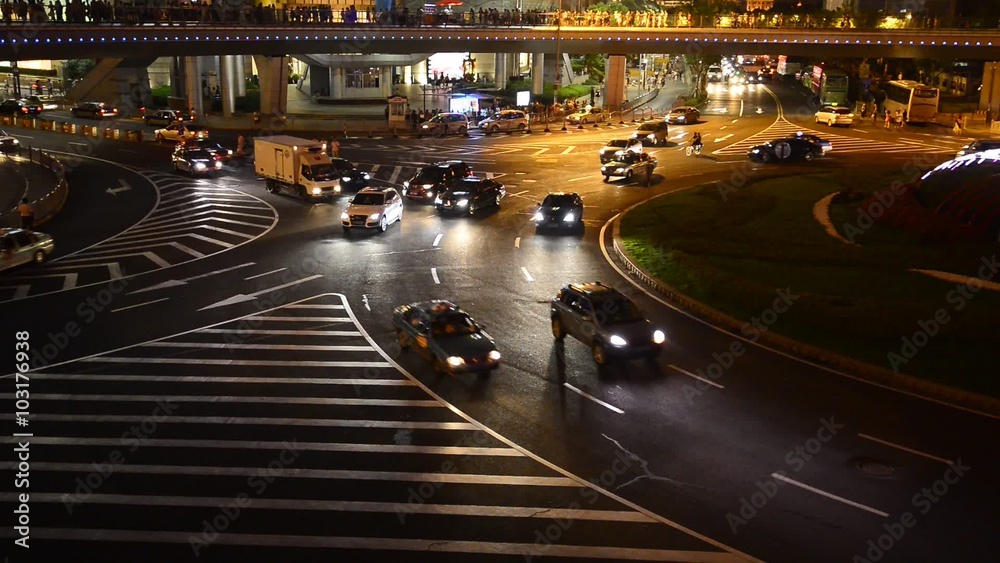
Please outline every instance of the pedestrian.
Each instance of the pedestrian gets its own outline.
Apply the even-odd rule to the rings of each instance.
[[[989,128],[991,126],[993,119],[992,111],[991,106],[988,106],[988,107],[985,112],[985,116],[986,124]]]
[[[339,158],[340,147],[340,143],[336,138],[332,138],[330,143],[331,151],[331,156],[335,158]]]
[[[893,121],[893,116],[891,112],[887,110],[885,113],[884,124],[884,128],[889,131],[892,127]]]
[[[878,108],[877,104],[873,104],[872,116],[872,120],[873,126],[877,125],[878,117]]]
[[[32,206],[31,206],[27,197],[25,197],[18,206],[17,210],[20,218],[20,228],[26,230],[32,230],[34,225],[34,212]]]
[[[961,117],[956,117],[953,129],[953,133],[956,135],[960,135],[962,132],[963,127],[962,126],[962,122]]]
[[[652,161],[647,158],[645,170],[645,186],[649,187],[651,186],[653,167]]]

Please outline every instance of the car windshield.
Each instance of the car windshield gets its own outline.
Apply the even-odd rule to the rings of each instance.
[[[208,160],[213,158],[209,152],[202,150],[193,150],[188,152],[188,158],[192,160]]]
[[[353,167],[348,161],[340,159],[341,160],[336,160],[332,161],[332,165],[336,170],[341,171],[349,171],[353,169]]]
[[[635,305],[630,301],[624,298],[618,297],[619,298],[611,297],[594,303],[596,310],[603,313],[603,315],[598,314],[599,320],[602,316],[604,321],[598,321],[605,325],[636,322],[644,319],[643,316]]]
[[[546,207],[555,207],[570,206],[574,204],[574,197],[571,195],[559,195],[551,194],[546,196],[543,201],[542,205]]]
[[[366,206],[382,206],[384,203],[384,194],[380,193],[358,193],[355,197],[352,202],[353,205]]]
[[[312,179],[318,181],[329,180],[335,176],[336,172],[330,164],[315,164],[310,167],[311,171]]]
[[[628,140],[622,139],[617,140],[612,140],[607,143],[607,147],[619,148],[623,148],[628,146]]]
[[[679,108],[671,111],[672,114],[683,114],[687,113],[688,109]]]
[[[480,330],[471,317],[466,314],[456,312],[443,315],[435,319],[432,323],[432,332],[435,337],[449,337],[476,334]]]
[[[647,122],[640,125],[638,128],[639,131],[656,131],[658,123]]]
[[[430,184],[439,182],[444,175],[444,171],[439,168],[424,168],[413,178],[413,183],[420,184]]]

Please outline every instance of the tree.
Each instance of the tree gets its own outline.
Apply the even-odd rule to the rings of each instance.
[[[603,82],[605,75],[605,57],[601,54],[589,54],[584,56],[584,64],[587,74],[593,79],[599,82]]]
[[[694,15],[703,16],[714,16],[724,14],[730,14],[744,11],[746,4],[737,0],[689,0],[684,6],[685,10]]]
[[[90,59],[70,59],[65,62],[63,66],[64,79],[67,84],[82,78],[96,66],[97,61]]]
[[[697,99],[707,95],[707,73],[710,66],[721,63],[721,56],[717,55],[685,55],[684,58],[686,68],[691,75],[694,81],[692,92],[693,97]]]

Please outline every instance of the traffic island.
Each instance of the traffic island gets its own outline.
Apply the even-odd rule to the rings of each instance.
[[[896,385],[997,407],[996,349],[1000,346],[1000,332],[994,329],[1000,306],[1000,292],[934,278],[914,270],[943,271],[975,279],[1000,256],[998,244],[971,240],[929,243],[917,235],[864,219],[857,197],[835,198],[829,207],[830,221],[851,244],[830,235],[813,215],[816,202],[833,193],[851,192],[860,186],[886,187],[895,179],[883,170],[858,168],[853,170],[762,180],[723,194],[715,184],[656,198],[623,215],[615,240],[622,256],[642,279],[712,320],[748,337],[760,334],[763,340],[809,358]],[[777,296],[786,295],[784,311],[762,320],[762,312],[773,311]]]
[[[51,155],[39,149],[23,148],[0,155],[0,164],[9,164],[17,167],[17,173],[24,177],[28,187],[25,193],[34,212],[34,227],[38,227],[50,221],[64,206],[70,189],[65,178],[65,167],[61,162]],[[19,227],[20,217],[16,208],[0,213],[0,227]],[[16,188],[23,191],[23,185]],[[14,201],[15,206],[20,202]]]

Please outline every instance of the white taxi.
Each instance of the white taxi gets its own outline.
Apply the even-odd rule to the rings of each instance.
[[[184,123],[174,123],[164,128],[155,130],[155,139],[159,142],[169,141],[176,142],[182,140],[203,140],[209,138],[209,134],[207,129],[201,126]]]
[[[347,209],[342,212],[341,217],[342,226],[345,234],[349,234],[352,229],[378,229],[384,233],[390,224],[401,220],[403,211],[402,198],[394,188],[363,188],[351,200]]]
[[[847,108],[843,107],[829,106],[825,106],[815,114],[815,119],[816,123],[824,123],[831,127],[835,125],[843,125],[848,126],[852,124],[854,116],[852,112]]]

